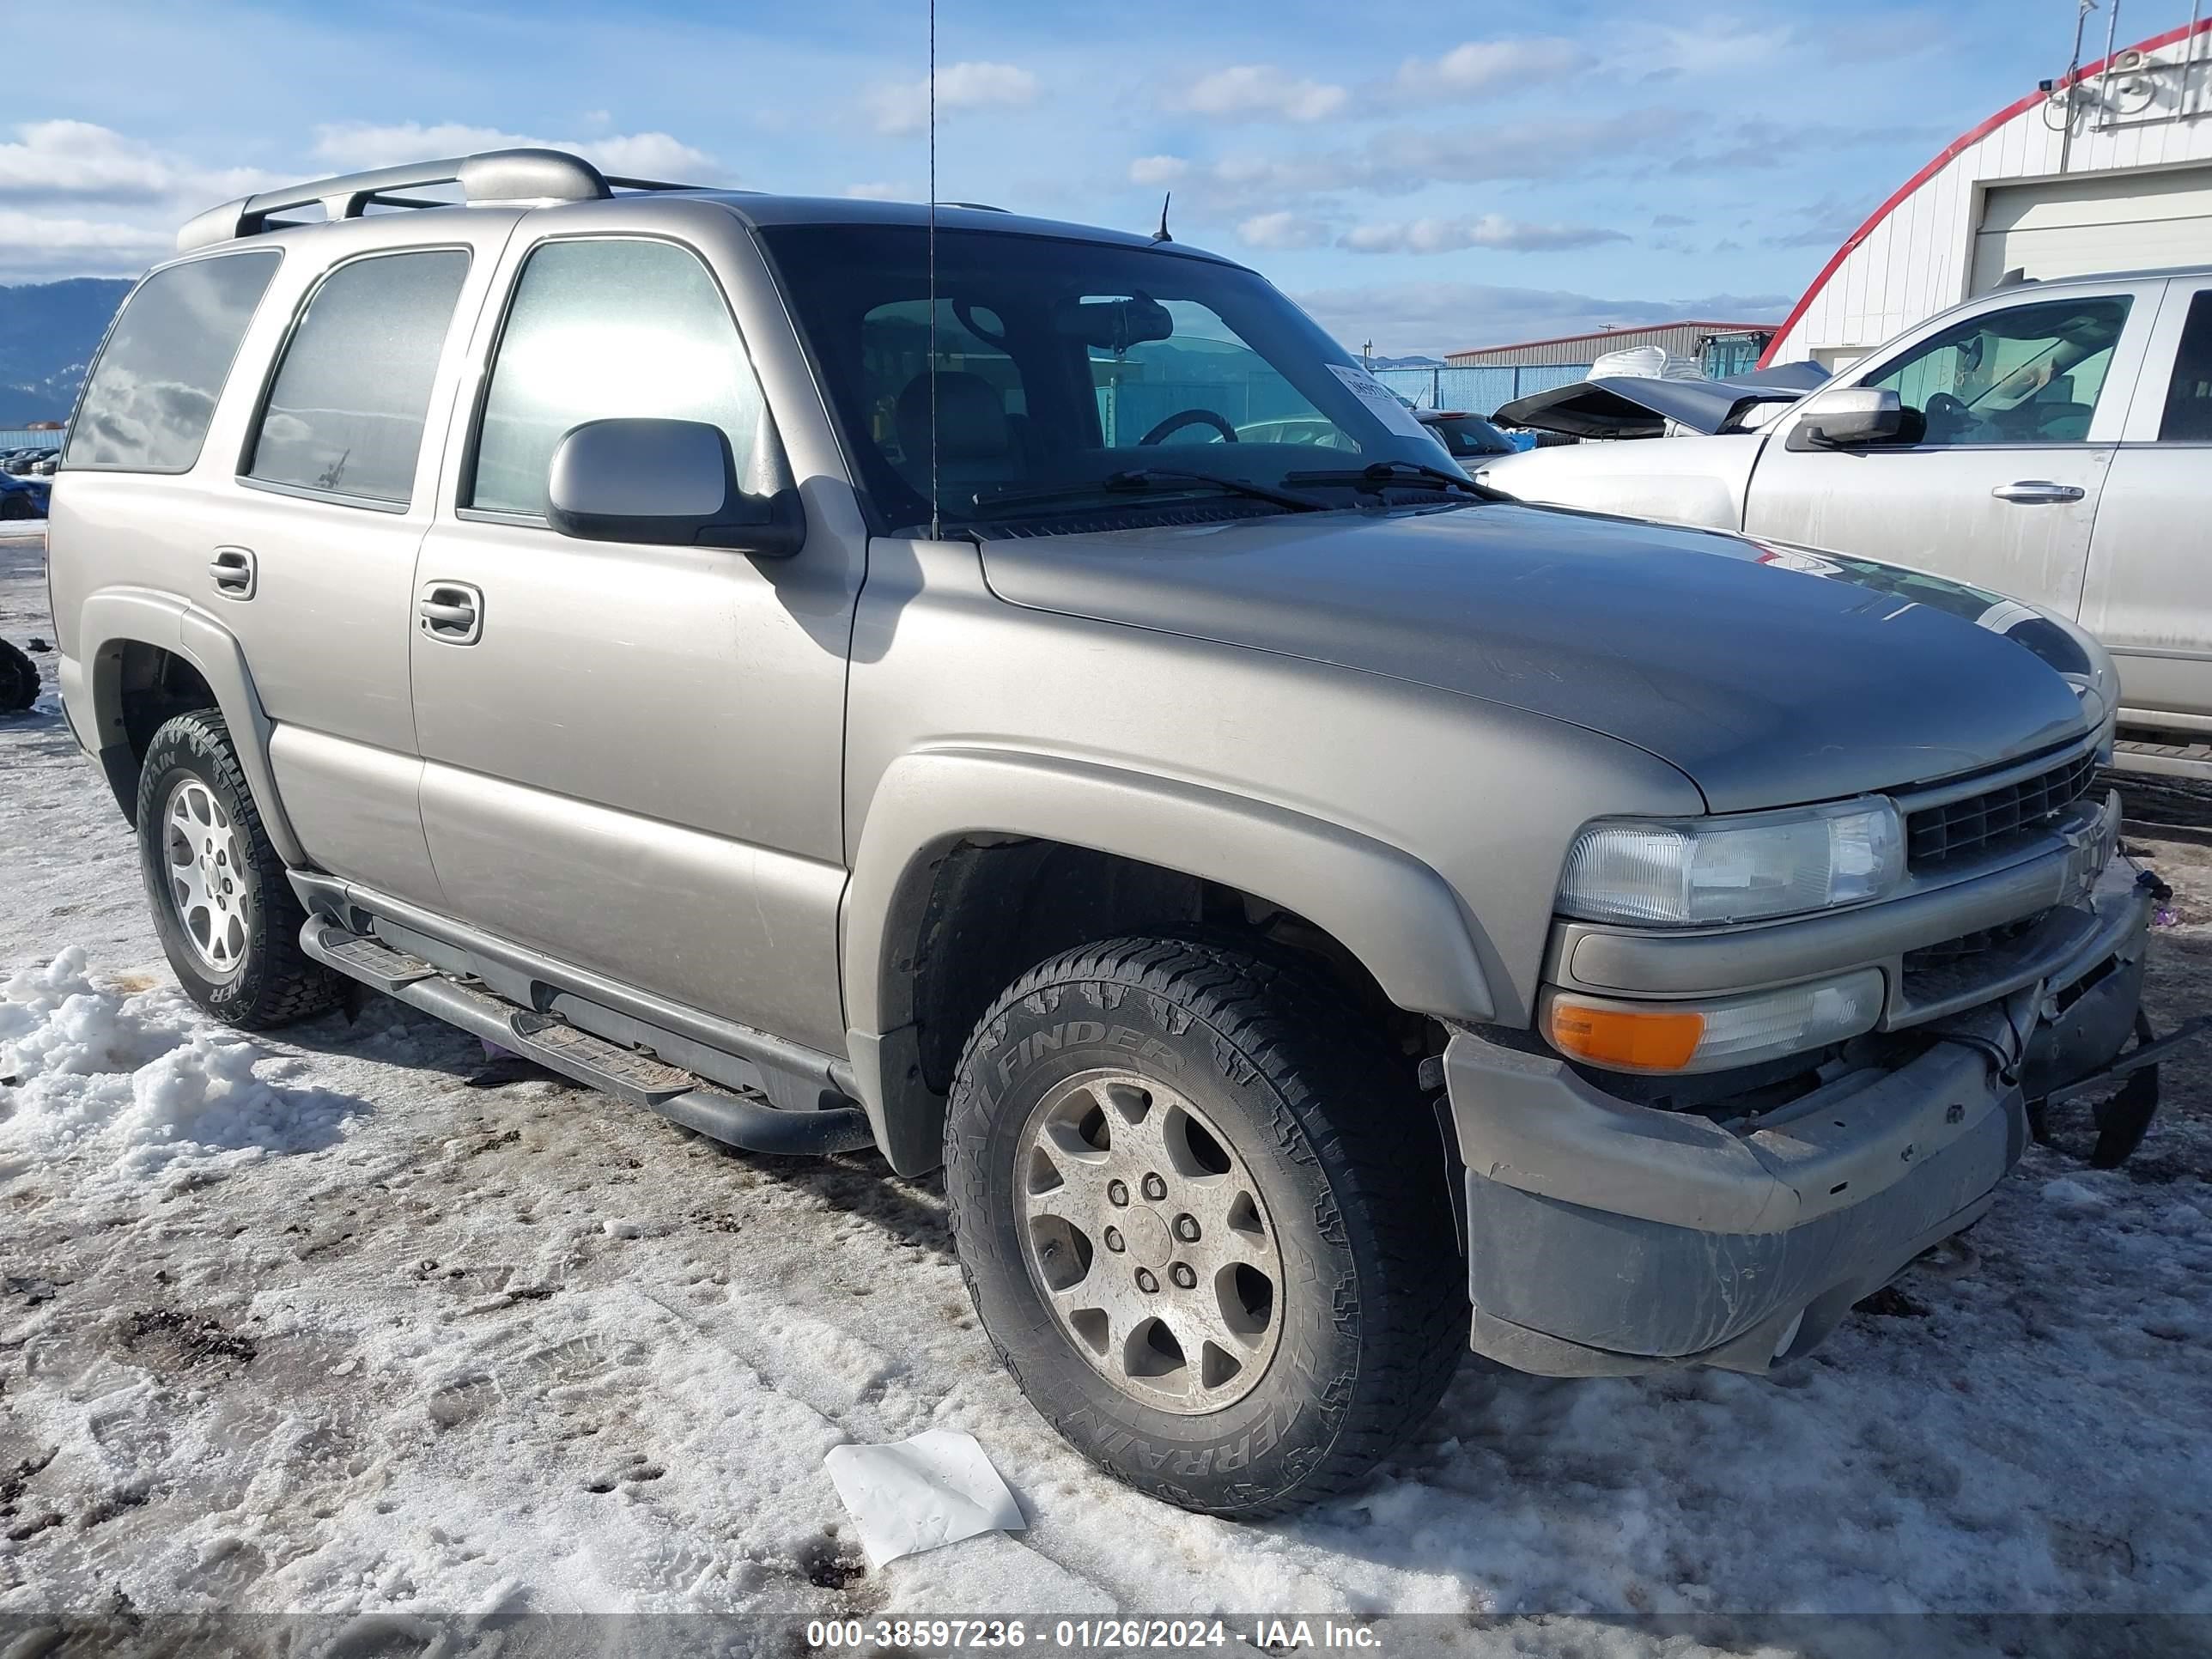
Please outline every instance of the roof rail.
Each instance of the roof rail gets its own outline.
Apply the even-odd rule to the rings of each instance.
[[[428,208],[457,205],[396,193],[441,184],[459,184],[467,205],[535,205],[606,198],[617,188],[642,191],[680,190],[696,186],[604,175],[588,160],[564,151],[533,148],[506,149],[368,171],[300,184],[237,199],[196,216],[179,230],[176,242],[179,253],[287,227],[273,216],[320,203],[329,221],[360,217],[368,207]]]

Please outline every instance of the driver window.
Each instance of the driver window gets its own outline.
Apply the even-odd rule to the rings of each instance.
[[[2127,295],[2103,295],[2017,306],[1983,314],[1941,332],[1857,384],[1895,391],[1901,404],[1925,421],[1923,446],[2083,443],[2131,303]]]
[[[1134,447],[1148,439],[1164,445],[1234,441],[1298,445],[1356,452],[1358,442],[1299,393],[1212,309],[1194,301],[1139,301],[1163,312],[1172,329],[1143,329],[1145,337],[1164,332],[1167,337],[1139,337],[1118,345],[1093,335],[1086,347],[1103,443],[1109,448]],[[1084,295],[1080,304],[1105,312],[1127,295]]]

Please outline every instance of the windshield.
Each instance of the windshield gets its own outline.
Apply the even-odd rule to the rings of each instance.
[[[1472,413],[1431,416],[1424,423],[1437,436],[1454,457],[1494,456],[1516,453],[1517,447],[1490,422]]]
[[[940,520],[949,526],[1085,512],[1137,513],[1204,495],[1230,512],[1295,511],[1295,504],[1212,484],[1215,479],[1280,489],[1293,472],[1310,495],[1315,468],[1398,461],[1458,471],[1413,415],[1275,289],[1251,272],[1187,252],[1002,232],[939,231],[933,315],[927,234],[921,226],[765,226],[761,232],[823,379],[878,531],[909,531],[929,523],[933,471]]]

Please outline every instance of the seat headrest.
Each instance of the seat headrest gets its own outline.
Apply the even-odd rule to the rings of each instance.
[[[998,459],[1012,451],[1012,438],[1000,392],[983,377],[963,372],[939,372],[935,376],[937,454],[943,463]],[[911,379],[898,396],[895,413],[896,429],[907,467],[927,467],[931,445],[931,374],[926,369]]]

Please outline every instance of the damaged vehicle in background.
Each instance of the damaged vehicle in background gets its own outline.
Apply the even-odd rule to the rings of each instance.
[[[2116,763],[2123,769],[2212,780],[2212,270],[2201,269],[2033,283],[2003,289],[1936,316],[1800,398],[1675,382],[1588,384],[1510,404],[1500,413],[1589,436],[1638,439],[1686,430],[1662,442],[1586,443],[1484,464],[1481,482],[1517,499],[1729,530],[1944,574],[2076,621],[2110,649],[2122,678]]]
[[[899,1177],[942,1169],[951,1236],[981,1326],[1034,1407],[1087,1457],[1148,1493],[1216,1515],[1270,1516],[1347,1492],[1418,1431],[1468,1348],[1529,1372],[1597,1376],[1705,1364],[1762,1374],[1814,1348],[1862,1298],[1986,1212],[2028,1141],[2033,1101],[2117,1083],[2138,1008],[2155,883],[2117,855],[2118,799],[2094,785],[2114,713],[2108,659],[2067,621],[1870,566],[1802,561],[1752,538],[1515,506],[1474,485],[1406,407],[1258,274],[1190,246],[980,210],[635,185],[561,152],[523,149],[300,185],[210,210],[125,303],[88,380],[55,496],[49,568],[66,718],[137,834],[144,890],[177,980],[213,1016],[250,1029],[317,1016],[364,985],[707,1135],[781,1156],[877,1148]],[[2156,1095],[2134,1080],[2102,1124],[2109,1161],[2141,1137]],[[1319,443],[1239,432],[1256,411],[1326,428]],[[650,641],[603,674],[608,639]]]

